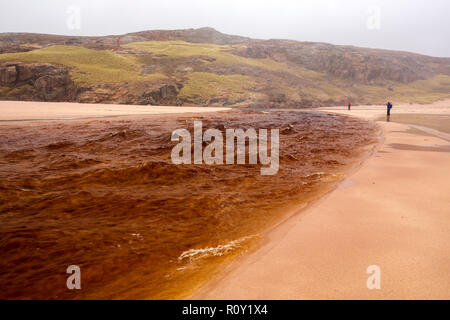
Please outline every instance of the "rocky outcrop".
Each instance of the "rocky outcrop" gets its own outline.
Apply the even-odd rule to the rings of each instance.
[[[46,101],[73,101],[75,93],[75,86],[71,79],[68,71],[66,68],[46,63],[34,63],[12,62],[0,64],[0,86],[9,87],[18,87],[28,85],[33,87],[32,97],[16,97],[23,99],[30,99]]]
[[[181,105],[182,101],[177,97],[179,91],[182,87],[181,83],[176,85],[178,86],[172,85],[164,85],[158,89],[144,92],[140,97],[138,103],[144,105],[150,104],[151,105]]]
[[[182,105],[184,101],[178,97],[179,92],[182,87],[182,83],[172,83],[162,84],[140,83],[115,83],[92,85],[79,85],[77,88],[75,101],[83,103],[111,103],[124,104],[147,105]]]
[[[231,52],[244,57],[255,58],[270,58],[277,61],[291,62],[308,69],[320,72],[324,72],[336,78],[349,80],[361,84],[381,83],[387,80],[407,83],[427,78],[437,73],[447,73],[450,68],[450,59],[432,57],[405,52],[361,48],[350,46],[341,46],[322,43],[302,42],[282,40],[270,40],[266,41],[254,41],[243,47],[236,48]]]
[[[0,85],[5,86],[11,86],[15,84],[17,80],[18,76],[18,71],[15,65],[10,65],[6,64],[0,67]]]

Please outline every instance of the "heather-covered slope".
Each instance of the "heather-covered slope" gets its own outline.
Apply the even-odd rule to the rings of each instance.
[[[435,58],[412,53],[283,40],[258,40],[222,34],[210,28],[167,31],[146,31],[119,36],[95,37],[77,37],[31,34],[0,34],[0,99],[8,99],[168,105],[187,105],[191,104],[274,107],[301,107],[320,106],[345,103],[381,103],[388,99],[394,101],[427,103],[450,97],[450,58]]]

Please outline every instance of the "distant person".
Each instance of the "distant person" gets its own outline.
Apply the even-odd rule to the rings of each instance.
[[[351,103],[348,103],[348,109],[350,112],[351,108]]]
[[[390,112],[393,106],[392,106],[391,102],[388,102],[387,105],[387,116],[386,121],[389,122],[390,120]]]
[[[390,101],[389,103],[388,101],[387,106],[387,116],[390,116],[390,112],[393,106]]]

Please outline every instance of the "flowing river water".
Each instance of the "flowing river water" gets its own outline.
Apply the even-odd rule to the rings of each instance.
[[[263,232],[293,208],[305,205],[318,198],[342,180],[345,173],[377,139],[377,128],[374,123],[344,116],[311,112],[289,111],[232,111],[227,113],[180,115],[160,115],[63,121],[2,122],[0,128],[0,299],[129,299],[183,298],[214,275],[222,264],[256,246],[261,241]],[[203,129],[216,128],[223,132],[227,128],[280,129],[280,169],[275,176],[260,175],[260,165],[176,165],[171,162],[171,151],[176,143],[171,141],[171,132],[182,127],[192,132],[194,120],[203,120]],[[68,265],[78,265],[81,269],[81,290],[68,290],[66,285]]]

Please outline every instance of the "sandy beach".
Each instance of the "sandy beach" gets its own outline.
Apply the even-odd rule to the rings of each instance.
[[[154,106],[148,105],[144,106],[130,105],[104,104],[86,104],[63,102],[56,103],[46,102],[5,101],[0,101],[0,121],[47,120],[57,120],[80,119],[92,118],[111,117],[134,115],[165,114],[191,113],[200,112],[213,112],[230,110],[230,108],[218,107],[189,107],[167,106]]]
[[[336,189],[313,205],[293,216],[267,234],[265,244],[254,252],[234,262],[217,278],[199,290],[193,297],[203,299],[450,299],[450,197],[450,144],[445,134],[434,128],[421,130],[414,126],[392,122],[396,113],[450,115],[450,104],[448,100],[431,105],[394,105],[391,122],[378,121],[384,132],[384,138],[373,155],[358,168]],[[320,111],[348,114],[369,119],[377,119],[385,114],[384,106],[355,106],[350,113],[344,107],[324,108]],[[381,288],[371,290],[367,289],[367,268],[373,265],[380,267]]]

